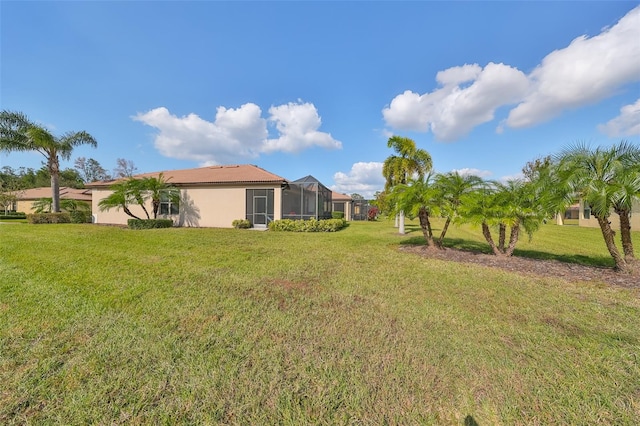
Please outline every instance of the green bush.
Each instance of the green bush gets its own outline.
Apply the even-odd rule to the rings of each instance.
[[[337,211],[333,211],[332,214],[332,218],[335,219],[343,219],[344,217],[344,212]]]
[[[276,231],[299,232],[335,232],[347,226],[347,222],[343,219],[337,219],[315,220],[317,219],[301,220],[283,219],[270,222],[269,225],[269,230]]]
[[[25,219],[26,219],[26,214],[23,212],[9,212],[6,214],[0,214],[0,220]]]
[[[246,229],[251,228],[251,224],[249,220],[247,219],[237,219],[232,222],[232,226],[237,229]]]
[[[173,227],[173,220],[169,219],[128,219],[127,224],[129,229],[144,229],[165,228],[169,228]]]
[[[72,223],[91,223],[91,213],[92,212],[75,210],[70,212],[71,219]]]
[[[46,224],[67,223],[72,223],[71,215],[67,212],[59,212],[57,213],[35,213],[26,215],[28,223],[35,224]]]

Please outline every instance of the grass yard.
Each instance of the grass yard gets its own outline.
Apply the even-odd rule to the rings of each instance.
[[[640,291],[592,283],[527,276],[479,266],[425,259],[396,250],[400,244],[423,243],[415,224],[407,236],[398,236],[391,222],[357,222],[337,233],[301,234],[222,229],[174,229],[139,231],[92,225],[0,225],[0,423],[9,424],[393,424],[511,425],[516,424],[636,424],[640,416]],[[547,225],[529,241],[520,241],[518,255],[604,266],[612,265],[598,229]],[[453,228],[447,246],[487,250],[478,230]],[[640,233],[634,233],[636,251],[640,248]]]

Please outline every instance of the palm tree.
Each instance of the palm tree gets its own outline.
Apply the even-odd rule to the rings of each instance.
[[[87,212],[91,210],[90,206],[87,202],[70,199],[60,199],[60,206],[62,211],[71,212],[81,211],[82,212]],[[53,208],[53,202],[52,198],[43,197],[31,203],[35,213],[51,213]]]
[[[56,137],[44,127],[31,121],[22,113],[3,110],[0,114],[0,151],[34,151],[43,155],[47,162],[46,166],[51,176],[52,202],[52,209],[55,213],[60,211],[59,179],[60,171],[60,158],[68,161],[75,146],[86,144],[96,147],[98,142],[86,131],[74,132],[68,132],[60,137]]]
[[[167,200],[175,204],[179,203],[180,195],[180,190],[168,183],[164,178],[163,172],[156,177],[148,177],[143,179],[141,183],[141,187],[147,194],[148,198],[150,198],[152,202],[153,212],[153,217],[155,220],[162,200]]]
[[[137,216],[129,209],[129,205],[136,204],[140,205],[149,220],[149,214],[144,204],[145,200],[141,193],[140,186],[140,180],[132,179],[118,181],[109,187],[112,193],[108,196],[100,200],[98,204],[100,211],[105,211],[113,208],[118,209],[122,208],[127,215],[133,218],[141,220],[141,218]]]
[[[391,155],[384,161],[382,173],[386,180],[385,187],[385,191],[389,191],[395,186],[401,184],[406,184],[409,178],[414,177],[420,180],[432,169],[432,159],[430,155],[427,151],[417,148],[415,142],[410,138],[394,136],[388,139],[388,147],[394,149],[397,155]],[[404,235],[404,212],[400,209],[399,214],[400,219],[399,228],[399,233]]]
[[[443,240],[452,221],[456,221],[459,216],[459,209],[464,196],[478,188],[483,182],[481,178],[471,175],[460,175],[457,171],[444,174],[440,174],[436,176],[434,184],[438,194],[438,203],[441,213],[446,219],[437,242],[438,247],[443,247]]]
[[[395,186],[391,193],[391,199],[392,203],[395,207],[395,213],[400,212],[405,212],[411,217],[418,217],[421,228],[427,244],[427,248],[440,247],[433,237],[433,230],[431,225],[430,216],[437,212],[437,203],[438,193],[436,189],[432,184],[432,176],[429,174],[424,177],[410,180],[408,184],[401,183]]]
[[[593,150],[584,144],[577,144],[563,149],[556,157],[559,175],[566,188],[590,206],[592,213],[598,222],[607,248],[615,263],[616,270],[623,271],[629,271],[629,266],[615,244],[614,233],[609,220],[610,215],[617,202],[622,202],[620,178],[626,175],[625,168],[626,163],[617,148],[607,149],[597,148]]]
[[[473,191],[463,194],[460,206],[461,220],[467,222],[481,226],[483,235],[495,256],[512,256],[520,236],[521,229],[525,231],[530,238],[549,215],[549,211],[539,202],[540,193],[538,185],[534,182],[525,181],[515,179],[504,183],[494,182],[486,182]],[[498,230],[498,240],[496,244],[491,232],[492,228]],[[510,229],[508,242],[507,233]]]
[[[640,201],[640,148],[623,140],[619,145],[610,148],[615,151],[623,167],[616,168],[616,174],[615,179],[618,186],[618,190],[613,201],[613,211],[619,216],[621,240],[625,261],[630,262],[635,261],[635,257],[631,234],[631,213],[634,202]]]

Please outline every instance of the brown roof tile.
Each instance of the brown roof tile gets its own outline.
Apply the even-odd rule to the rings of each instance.
[[[72,199],[80,201],[91,201],[92,199],[90,189],[78,189],[67,187],[60,187],[60,199]],[[33,188],[17,192],[18,199],[23,200],[36,200],[42,198],[51,198],[52,193],[51,191],[51,187],[41,187],[37,188]]]
[[[339,193],[334,191],[332,191],[332,200],[335,201],[351,201],[352,199],[352,197],[346,194]]]
[[[204,184],[256,183],[277,183],[286,182],[287,180],[279,176],[269,172],[255,165],[222,165],[180,170],[173,170],[140,174],[133,177],[135,178],[156,177],[162,172],[166,181],[175,185]],[[112,185],[116,180],[107,181],[93,182],[86,186],[94,188]]]

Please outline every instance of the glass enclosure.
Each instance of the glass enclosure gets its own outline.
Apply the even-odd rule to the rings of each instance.
[[[331,191],[312,176],[308,176],[289,183],[282,193],[282,219],[330,219],[332,203]]]

